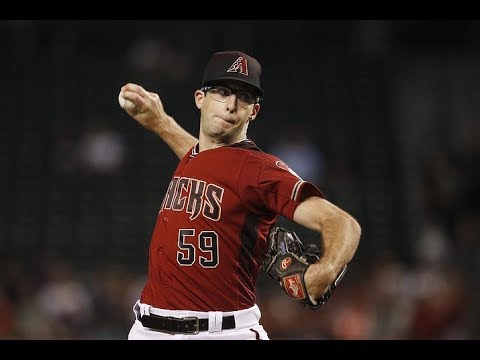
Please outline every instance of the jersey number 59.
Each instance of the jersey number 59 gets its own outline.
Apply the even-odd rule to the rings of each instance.
[[[218,236],[216,232],[212,231],[202,231],[195,237],[195,229],[179,229],[178,242],[178,246],[180,250],[177,251],[177,262],[182,266],[190,266],[194,264],[198,255],[198,261],[201,266],[205,268],[214,268],[218,265],[219,261]]]

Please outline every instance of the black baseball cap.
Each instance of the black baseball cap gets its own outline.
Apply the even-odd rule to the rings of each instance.
[[[259,96],[263,96],[264,93],[260,86],[261,65],[256,59],[240,51],[227,51],[223,52],[217,52],[213,54],[208,62],[203,75],[202,86],[208,85],[219,80],[237,80],[251,85],[256,91]]]

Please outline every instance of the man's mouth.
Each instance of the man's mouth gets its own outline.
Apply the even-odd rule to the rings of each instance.
[[[227,118],[225,118],[218,116],[219,118],[228,123],[233,125],[234,123],[235,125],[235,121],[231,119]]]

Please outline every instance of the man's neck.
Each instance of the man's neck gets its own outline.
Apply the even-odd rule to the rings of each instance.
[[[246,135],[238,136],[240,137],[233,139],[228,139],[230,140],[226,141],[223,139],[213,138],[204,136],[203,137],[201,133],[199,136],[199,152],[206,150],[208,150],[223,147],[229,145],[230,145],[243,141],[247,139]]]

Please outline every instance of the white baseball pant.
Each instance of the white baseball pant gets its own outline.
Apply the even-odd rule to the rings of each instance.
[[[133,308],[135,319],[128,336],[128,340],[269,340],[268,335],[259,321],[261,314],[257,305],[247,309],[230,312],[223,312],[213,311],[205,312],[181,310],[169,310],[157,308],[141,303],[137,301]],[[183,324],[188,327],[187,333],[179,333],[171,328],[172,322],[175,329],[183,327]],[[225,324],[222,325],[223,319],[228,319],[229,328],[225,329]],[[205,326],[198,327],[199,322]],[[169,325],[168,329],[164,328],[165,324]]]

